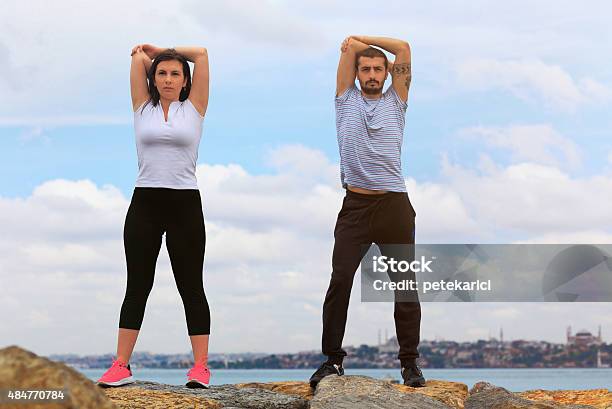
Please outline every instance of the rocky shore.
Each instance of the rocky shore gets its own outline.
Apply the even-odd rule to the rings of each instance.
[[[428,380],[424,388],[413,388],[363,376],[331,376],[324,378],[314,392],[305,382],[285,382],[255,383],[213,386],[209,389],[190,389],[180,386],[141,381],[118,388],[101,389],[77,371],[61,363],[52,361],[15,346],[0,349],[0,389],[63,389],[69,392],[63,402],[45,403],[10,403],[0,402],[0,407],[55,409],[60,408],[86,409],[90,408],[103,409],[119,408],[132,409],[182,408],[201,409],[205,408],[302,409],[322,409],[399,408],[482,409],[486,408],[505,409],[534,408],[542,409],[555,408],[587,408],[612,409],[612,390],[598,389],[579,391],[552,391],[536,390],[517,393],[483,382],[477,383],[470,391],[463,383],[434,380]]]

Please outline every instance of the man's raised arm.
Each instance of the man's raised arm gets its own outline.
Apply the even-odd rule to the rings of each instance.
[[[367,49],[368,45],[364,44],[353,37],[348,37],[342,42],[341,49],[341,53],[337,73],[337,81],[336,96],[339,96],[345,92],[350,86],[354,85],[356,76],[356,54],[361,51]]]
[[[409,44],[404,41],[396,39],[383,37],[359,36],[350,37],[363,44],[377,46],[395,55],[395,60],[391,67],[392,85],[396,92],[403,101],[407,100],[409,90],[411,81],[411,53]]]

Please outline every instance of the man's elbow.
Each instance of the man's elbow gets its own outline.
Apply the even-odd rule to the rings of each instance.
[[[399,56],[403,59],[410,59],[411,52],[409,43],[401,40],[401,44],[400,43],[399,48],[395,54],[396,60]]]

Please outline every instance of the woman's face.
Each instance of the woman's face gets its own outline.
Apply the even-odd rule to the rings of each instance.
[[[181,90],[186,84],[187,80],[183,74],[183,68],[181,62],[174,60],[169,60],[167,61],[163,61],[158,64],[155,75],[155,85],[161,97],[170,100],[178,100]]]

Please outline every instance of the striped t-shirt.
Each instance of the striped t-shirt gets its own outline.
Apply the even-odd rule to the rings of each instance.
[[[337,136],[340,156],[341,182],[344,189],[348,185],[371,190],[380,190],[400,192],[407,192],[401,169],[401,151],[407,104],[399,98],[392,85],[385,91],[380,99],[368,99],[363,96],[358,88],[354,84],[341,95],[337,96],[335,100]]]

